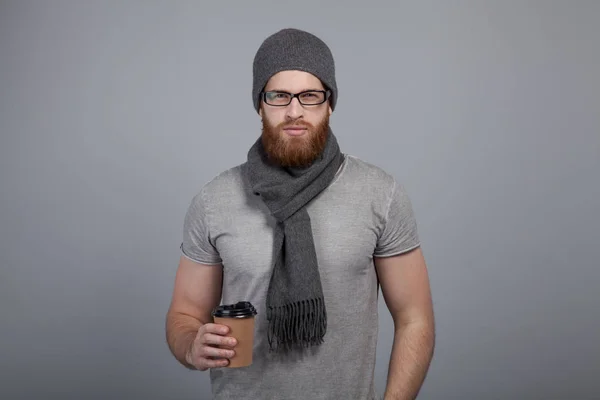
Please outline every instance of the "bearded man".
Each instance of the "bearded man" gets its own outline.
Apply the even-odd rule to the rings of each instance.
[[[394,322],[392,350],[384,399],[415,399],[424,381],[434,350],[434,320],[428,275],[411,203],[403,186],[381,168],[343,152],[328,122],[338,99],[334,59],[328,46],[313,34],[296,29],[283,29],[266,38],[254,56],[252,102],[263,123],[262,133],[249,150],[246,161],[221,173],[204,185],[194,197],[185,216],[181,254],[171,303],[167,317],[167,342],[175,358],[189,369],[209,371],[214,399],[380,399],[373,381],[378,331],[378,291],[380,287]],[[233,304],[240,301],[251,302],[256,310],[252,365],[228,369],[229,361],[235,358],[237,342],[227,325],[215,323],[211,313],[219,304]]]

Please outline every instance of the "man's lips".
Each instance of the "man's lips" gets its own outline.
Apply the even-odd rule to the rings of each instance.
[[[307,128],[303,126],[289,126],[282,129],[289,135],[294,136],[298,136],[304,134],[307,130]]]

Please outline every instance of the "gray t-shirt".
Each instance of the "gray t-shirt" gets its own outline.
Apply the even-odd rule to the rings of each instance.
[[[306,349],[304,353],[286,356],[270,352],[267,340],[265,300],[273,263],[273,229],[275,222],[262,202],[243,181],[240,166],[229,169],[208,182],[194,198],[185,217],[182,251],[185,256],[197,262],[223,268],[222,304],[250,301],[257,309],[253,362],[250,367],[211,369],[210,374],[214,399],[378,399],[374,384],[374,371],[378,330],[378,281],[372,257],[393,256],[419,247],[417,228],[410,201],[403,187],[391,176],[379,168],[348,154],[331,185],[311,202],[308,207],[328,317],[328,328],[324,342],[320,347]]]

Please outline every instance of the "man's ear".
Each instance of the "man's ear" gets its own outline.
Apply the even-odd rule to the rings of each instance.
[[[262,119],[263,118],[262,107],[260,107],[259,110],[259,115],[261,118]]]
[[[331,105],[328,106],[329,116],[331,116],[332,112],[333,112],[331,106]]]

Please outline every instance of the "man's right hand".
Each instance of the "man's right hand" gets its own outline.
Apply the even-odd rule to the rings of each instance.
[[[199,329],[189,351],[186,356],[186,361],[200,371],[205,371],[210,368],[226,367],[229,363],[229,359],[236,355],[233,349],[237,344],[236,339],[227,335],[229,332],[229,327],[220,324],[208,323],[202,325]]]

